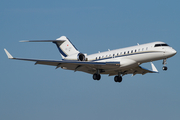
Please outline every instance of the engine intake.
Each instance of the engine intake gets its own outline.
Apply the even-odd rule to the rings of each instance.
[[[78,56],[78,60],[81,61],[87,61],[86,57],[83,53],[79,53]]]

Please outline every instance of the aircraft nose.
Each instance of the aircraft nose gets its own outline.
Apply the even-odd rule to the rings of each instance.
[[[171,57],[175,55],[177,52],[175,49],[171,48],[166,50],[166,54],[164,54],[168,57]]]
[[[171,53],[173,56],[178,52],[176,50],[172,49],[171,52]]]

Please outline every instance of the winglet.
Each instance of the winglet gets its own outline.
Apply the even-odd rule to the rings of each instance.
[[[9,59],[13,59],[13,57],[5,48],[4,50]]]
[[[151,63],[152,71],[158,73],[158,71],[152,62]]]

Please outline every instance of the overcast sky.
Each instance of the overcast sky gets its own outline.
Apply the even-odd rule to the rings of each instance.
[[[14,57],[49,59],[62,60],[59,52],[55,45],[51,43],[20,43],[19,40],[44,40],[55,39],[63,35],[67,36],[76,47],[83,53],[91,54],[100,51],[105,51],[109,49],[115,49],[140,44],[157,41],[164,41],[178,51],[180,51],[180,1],[178,0],[100,0],[56,0],[52,1],[36,0],[0,0],[0,38],[1,42],[0,47],[1,48],[0,55],[1,60],[0,65],[0,120],[79,120],[116,120],[120,119],[125,120],[150,120],[154,119],[159,120],[176,120],[180,118],[180,80],[179,74],[180,62],[179,64],[180,57],[178,53],[167,61],[168,71],[162,71],[162,60],[153,62],[160,73],[156,74],[137,75],[133,77],[129,75],[124,76],[122,83],[114,83],[114,76],[102,75],[101,81],[94,81],[91,75],[86,73],[63,70],[50,66],[36,65],[32,62],[9,60],[6,55],[3,49],[6,48]],[[151,70],[150,63],[142,65]]]

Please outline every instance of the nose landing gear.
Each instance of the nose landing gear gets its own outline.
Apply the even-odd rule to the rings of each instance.
[[[164,65],[162,69],[165,71],[168,69],[166,65],[167,64],[166,60],[167,62],[167,59],[163,59],[163,65]]]
[[[163,70],[166,71],[168,68],[165,66],[163,66]]]

